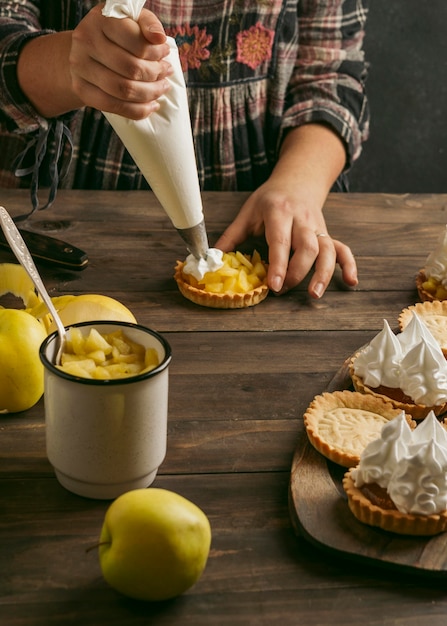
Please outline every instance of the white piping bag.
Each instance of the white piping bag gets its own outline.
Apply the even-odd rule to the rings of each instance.
[[[206,231],[192,135],[186,87],[175,40],[169,37],[167,39],[171,51],[166,59],[174,69],[174,74],[167,78],[172,84],[168,92],[159,98],[160,108],[143,120],[134,121],[115,114],[103,112],[134,160],[175,227],[185,242],[188,249],[197,259],[205,258],[209,247]],[[145,0],[107,0],[102,12],[107,17],[121,18],[128,17],[137,20]]]

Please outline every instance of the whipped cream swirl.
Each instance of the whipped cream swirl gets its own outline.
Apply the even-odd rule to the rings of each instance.
[[[193,276],[197,280],[201,280],[207,272],[212,272],[220,269],[223,265],[223,252],[216,248],[209,248],[207,251],[206,257],[198,259],[191,254],[187,256],[183,269],[184,273]]]
[[[429,343],[420,342],[405,355],[401,362],[400,383],[400,387],[404,393],[412,398],[414,402],[428,406],[438,406],[447,401],[447,362],[440,348],[436,348]]]
[[[362,454],[359,465],[352,472],[352,477],[357,488],[368,483],[376,483],[387,490],[388,494],[398,510],[404,513],[427,515],[437,514],[447,509],[447,433],[431,411],[421,424],[412,431],[403,413],[383,426],[380,437],[367,445]]]
[[[396,336],[392,331],[387,321],[384,320],[383,330],[373,338],[366,348],[356,357],[354,364],[356,374],[362,378],[365,384],[371,387],[377,387],[383,385],[393,388],[399,388],[400,378],[400,363],[402,359],[403,353],[401,345]]]

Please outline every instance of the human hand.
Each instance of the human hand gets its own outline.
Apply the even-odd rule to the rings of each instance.
[[[354,286],[358,283],[355,259],[349,247],[341,242],[330,237],[327,230],[321,207],[308,199],[306,193],[300,193],[295,189],[277,188],[272,182],[268,181],[247,198],[234,222],[226,229],[215,245],[225,251],[233,250],[250,236],[259,236],[264,234],[269,248],[268,286],[277,294],[283,294],[301,282],[315,264],[314,273],[309,282],[308,291],[312,297],[319,298],[323,295],[333,275],[336,263],[341,266],[343,279],[347,285]]]
[[[164,58],[170,53],[163,27],[158,19],[151,11],[143,9],[137,22],[129,18],[120,19],[105,17],[101,14],[102,4],[94,7],[84,18],[72,33],[69,60],[72,89],[84,106],[90,106],[99,110],[115,113],[131,119],[142,119],[158,108],[157,99],[169,89],[169,83],[165,78],[173,72],[171,66]]]

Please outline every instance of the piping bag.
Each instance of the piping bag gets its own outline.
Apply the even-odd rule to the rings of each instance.
[[[206,258],[209,247],[205,225],[191,126],[186,88],[177,46],[174,38],[168,37],[167,42],[170,47],[170,52],[166,59],[173,66],[174,72],[168,79],[172,85],[169,91],[158,99],[161,108],[142,120],[131,120],[115,114],[103,112],[135,162],[185,243],[188,250],[197,259]],[[145,0],[107,0],[102,12],[106,17],[119,18],[129,17],[137,21]]]

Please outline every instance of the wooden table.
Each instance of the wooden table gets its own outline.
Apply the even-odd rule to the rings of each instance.
[[[96,553],[87,549],[97,541],[108,502],[80,498],[58,485],[46,456],[43,400],[25,413],[0,416],[0,623],[10,626],[64,624],[100,625],[109,624],[255,625],[262,624],[304,625],[415,624],[445,625],[447,618],[447,586],[445,580],[402,574],[336,557],[297,535],[290,520],[288,492],[292,458],[303,429],[302,415],[314,396],[324,390],[345,359],[381,329],[385,318],[395,330],[400,310],[418,300],[413,279],[447,221],[447,195],[332,195],[327,202],[326,215],[330,233],[350,245],[358,261],[360,282],[355,290],[344,289],[338,273],[323,299],[314,302],[307,296],[305,284],[281,298],[271,296],[257,307],[239,311],[218,311],[195,306],[181,296],[172,277],[175,260],[185,256],[184,244],[150,192],[60,192],[55,206],[33,218],[34,228],[66,240],[88,251],[90,266],[78,273],[41,266],[41,273],[51,294],[103,293],[119,299],[133,311],[138,321],[164,334],[172,346],[173,358],[170,370],[170,394],[168,452],[154,484],[178,492],[201,506],[211,521],[213,539],[209,561],[201,580],[180,598],[158,604],[142,603],[122,597],[103,582]],[[236,213],[246,194],[203,194],[211,244]],[[28,192],[2,191],[1,203],[15,216],[29,207]],[[0,261],[12,260],[7,252],[0,252]]]

